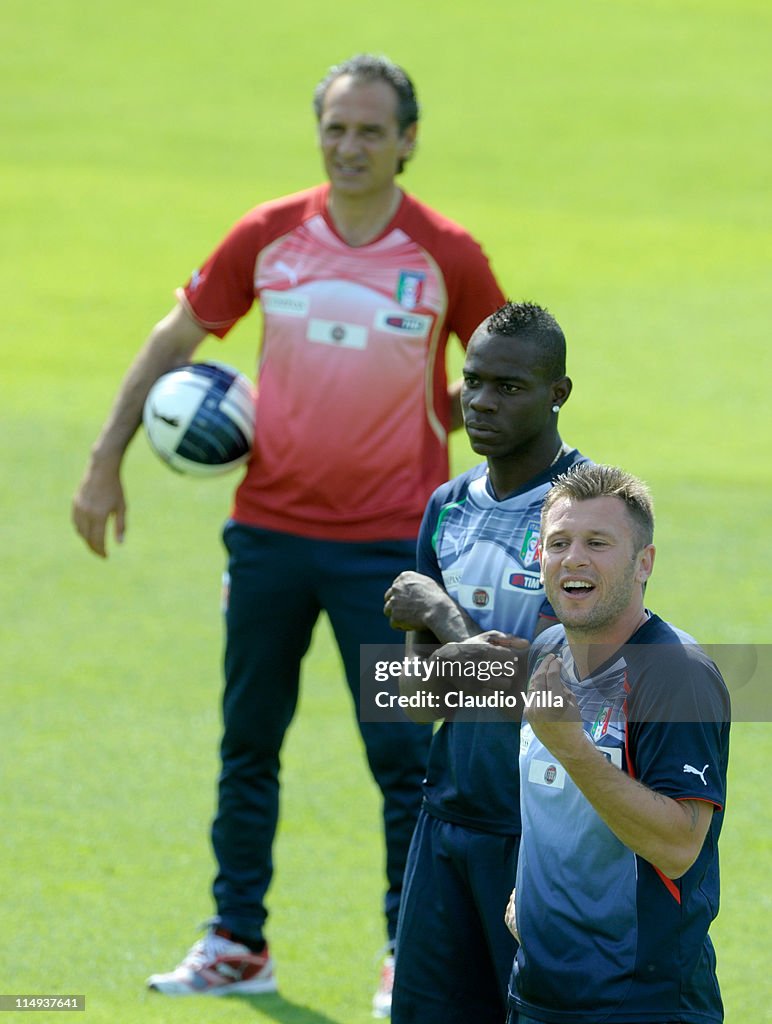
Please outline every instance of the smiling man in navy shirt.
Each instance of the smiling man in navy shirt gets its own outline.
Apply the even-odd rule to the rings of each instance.
[[[533,1024],[720,1024],[723,1012],[708,929],[719,904],[718,839],[723,818],[729,738],[729,698],[719,671],[691,638],[644,608],[643,594],[654,563],[652,503],[643,483],[614,467],[583,464],[558,479],[544,500],[541,523],[541,571],[547,597],[561,624],[544,631],[531,647],[529,693],[533,697],[521,730],[520,759],[522,835],[516,887],[506,911],[506,923],[520,942],[510,983],[509,1020]],[[549,708],[563,698],[563,711]]]

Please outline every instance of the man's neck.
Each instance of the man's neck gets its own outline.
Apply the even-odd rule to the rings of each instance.
[[[403,192],[394,184],[390,190],[376,196],[362,197],[349,197],[334,191],[330,192],[328,200],[328,212],[338,233],[352,247],[366,245],[380,235],[395,215],[403,197]]]
[[[648,614],[642,604],[612,625],[593,632],[566,628],[566,636],[579,678],[586,678],[594,672],[629,640],[648,619]]]
[[[489,480],[498,499],[502,500],[521,488],[533,478],[547,471],[564,449],[560,438],[556,431],[533,443],[527,450],[521,450],[505,457],[488,459]]]

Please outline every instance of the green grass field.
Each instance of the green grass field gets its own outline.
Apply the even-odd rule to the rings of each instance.
[[[306,662],[301,708],[285,747],[282,818],[269,933],[278,962],[281,997],[173,1002],[143,992],[145,975],[174,965],[211,909],[208,823],[213,809],[219,718],[221,526],[233,481],[195,482],[168,473],[140,438],[128,456],[129,535],[105,565],[88,554],[69,526],[69,501],[122,371],[153,323],[171,307],[174,289],[248,206],[319,180],[310,92],[329,64],[361,49],[386,52],[413,72],[425,114],[419,152],[404,185],[478,234],[510,296],[548,304],[566,330],[575,393],[561,418],[562,436],[599,460],[618,462],[650,481],[658,505],[658,561],[648,600],[657,611],[708,642],[764,644],[770,640],[769,504],[769,122],[772,12],[759,0],[599,0],[526,4],[521,1],[317,5],[300,0],[269,9],[227,0],[211,10],[167,0],[130,5],[5,1],[0,12],[0,155],[2,362],[0,530],[2,534],[0,771],[2,780],[0,993],[85,992],[89,1022],[347,1024],[368,1020],[382,930],[379,814],[325,621]],[[771,727],[768,722],[736,724],[722,856],[722,909],[713,931],[729,1024],[770,1021],[769,870]],[[250,316],[223,349],[208,341],[203,351],[253,371],[258,323]],[[474,458],[461,437],[452,448],[456,471]]]

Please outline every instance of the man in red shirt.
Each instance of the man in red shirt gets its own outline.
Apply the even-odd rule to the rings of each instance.
[[[448,474],[447,431],[461,422],[457,388],[445,379],[445,347],[451,331],[465,344],[480,321],[502,303],[503,295],[478,244],[463,229],[403,192],[394,181],[416,146],[418,107],[413,86],[403,70],[384,58],[360,55],[332,69],[314,92],[320,143],[328,183],[261,205],[244,216],[178,293],[178,304],[156,327],[129,369],[90,460],[72,509],[75,526],[93,552],[105,558],[107,524],[112,517],[118,542],[124,538],[126,504],[120,478],[121,460],[139,424],[147,390],[162,373],[187,362],[209,332],[221,338],[259,301],[263,318],[254,451],[223,535],[229,555],[230,596],[226,616],[224,728],[218,810],[211,832],[219,869],[213,886],[217,910],[206,934],[173,972],[151,976],[149,987],[170,994],[221,991],[252,993],[276,990],[273,964],[264,938],[265,896],[272,874],[271,849],[278,819],[279,751],[297,702],[300,665],[320,610],[328,613],[358,711],[360,644],[394,641],[382,614],[382,593],[400,571],[414,566],[415,541],[426,500]],[[393,943],[407,851],[419,805],[430,729],[414,724],[359,723],[371,770],[383,794],[388,886],[385,903],[389,942]],[[390,1007],[389,962],[373,1010],[387,1016]]]

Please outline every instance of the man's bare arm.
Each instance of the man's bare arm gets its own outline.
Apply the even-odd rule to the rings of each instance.
[[[189,361],[195,350],[208,332],[194,321],[182,306],[178,305],[157,324],[125,375],[106,421],[91,451],[89,462],[72,504],[72,519],[76,530],[93,552],[103,558],[107,556],[106,535],[108,521],[113,517],[116,541],[123,542],[126,526],[126,501],[120,477],[121,465],[128,446],[141,423],[144,401],[153,383],[164,373]]]
[[[623,844],[672,879],[680,878],[695,861],[703,845],[712,818],[714,804],[700,800],[676,800],[651,789],[614,766],[588,739],[576,714],[559,719],[551,709],[549,700],[544,700],[541,707],[535,702],[526,714],[534,733],[560,763],[597,812]],[[541,663],[529,682],[529,693],[541,692],[572,699],[560,679],[560,662],[549,654]]]

